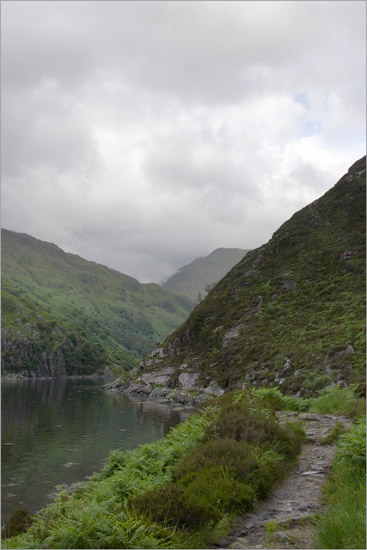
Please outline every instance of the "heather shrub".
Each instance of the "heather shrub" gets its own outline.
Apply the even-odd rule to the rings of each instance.
[[[262,442],[275,440],[277,430],[277,422],[274,414],[271,410],[264,408],[263,404],[257,407],[251,400],[247,401],[239,401],[235,403],[226,405],[221,409],[218,417],[207,427],[203,442],[215,438],[229,438],[238,441],[258,441]]]

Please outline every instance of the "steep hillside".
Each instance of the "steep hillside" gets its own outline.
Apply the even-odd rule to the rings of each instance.
[[[2,344],[4,372],[26,372],[36,374],[89,374],[108,365],[132,366],[135,361],[184,321],[192,307],[188,299],[170,292],[155,284],[141,284],[135,279],[96,263],[87,261],[78,256],[66,253],[55,245],[34,238],[28,235],[2,229]]]
[[[164,376],[164,382],[168,387],[190,389],[220,386],[224,389],[253,385],[278,385],[286,392],[308,395],[332,383],[348,384],[355,382],[363,385],[365,377],[365,204],[366,162],[364,158],[356,162],[334,187],[319,199],[295,214],[276,231],[268,243],[252,251],[221,280],[191,314],[185,323],[165,341],[163,347],[154,351],[141,363],[139,373],[143,384],[153,385]]]
[[[193,302],[197,302],[207,294],[207,287],[217,283],[235,265],[241,260],[248,251],[243,249],[235,248],[218,248],[206,257],[196,259],[191,263],[179,269],[178,271],[161,285],[165,288],[188,296]]]

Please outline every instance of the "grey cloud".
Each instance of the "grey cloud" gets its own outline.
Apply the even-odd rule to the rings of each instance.
[[[3,104],[2,137],[3,163],[3,176],[13,176],[33,166],[45,165],[52,166],[60,171],[66,170],[73,170],[79,165],[86,162],[93,164],[96,160],[98,155],[88,122],[80,112],[75,101],[60,93],[54,82],[45,80],[37,90],[31,90],[21,93],[14,93],[4,97]]]
[[[323,193],[364,152],[365,50],[365,5],[355,2],[99,2],[6,2],[2,2],[2,120],[3,226],[54,241],[67,250],[108,265],[146,281],[161,280],[182,265],[220,246],[257,247],[294,211]],[[309,110],[294,99],[307,93]]]
[[[284,77],[288,79],[287,68],[304,79],[317,73],[320,78],[340,78],[337,69],[340,62],[336,58],[335,65],[323,63],[325,53],[336,47],[342,55],[347,41],[355,41],[354,34],[347,30],[342,33],[328,34],[328,40],[324,41],[325,27],[332,20],[340,24],[346,16],[355,24],[361,25],[357,12],[341,4],[317,7],[312,3],[300,2],[295,7],[292,3],[246,2],[239,7],[238,2],[171,2],[77,2],[73,3],[31,2],[23,6],[18,3],[5,3],[4,39],[11,53],[11,60],[5,55],[3,71],[5,81],[20,85],[24,82],[36,83],[44,76],[58,79],[64,86],[85,85],[85,78],[97,79],[99,71],[115,74],[139,87],[179,96],[181,100],[229,102],[241,100],[249,94],[265,90],[274,67],[285,69]],[[294,62],[300,64],[297,71]]]

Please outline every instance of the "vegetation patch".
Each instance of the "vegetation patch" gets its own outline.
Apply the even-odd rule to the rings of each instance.
[[[362,549],[366,548],[366,417],[358,419],[349,432],[340,436],[335,460],[332,473],[326,485],[325,492],[325,502],[328,510],[319,518],[317,528],[318,548],[339,548]]]
[[[101,265],[64,252],[55,245],[41,241],[25,234],[21,234],[2,229],[2,360],[3,374],[21,372],[26,376],[55,376],[69,374],[91,374],[103,370],[105,366],[117,371],[128,370],[135,366],[140,358],[184,321],[193,305],[189,299],[162,288],[156,284],[141,284],[135,279]]]
[[[321,414],[328,414],[328,413],[354,416],[360,414],[364,409],[365,401],[358,397],[356,393],[356,386],[351,386],[346,388],[335,386],[325,389],[319,391],[318,397],[310,400],[310,412],[315,412]]]
[[[302,441],[302,431],[293,423],[283,427],[279,425],[271,408],[264,406],[263,400],[245,391],[215,399],[173,430],[163,439],[151,444],[143,445],[132,451],[112,451],[100,472],[93,475],[85,485],[69,495],[62,491],[55,501],[33,517],[33,523],[26,533],[2,540],[4,548],[200,548],[213,543],[227,534],[235,516],[251,508],[255,500],[267,496],[273,483],[283,475],[295,459]],[[232,414],[236,422],[228,422]]]
[[[218,542],[225,534],[224,523],[229,530],[233,518],[251,509],[255,500],[266,497],[275,481],[281,478],[293,462],[299,452],[304,434],[296,423],[291,423],[281,428],[272,409],[264,406],[264,402],[247,392],[224,395],[213,403],[220,407],[218,413],[207,426],[202,441],[192,452],[181,459],[173,471],[173,480],[133,499],[130,504],[151,520],[179,530],[187,537],[194,537],[196,547],[207,547]]]

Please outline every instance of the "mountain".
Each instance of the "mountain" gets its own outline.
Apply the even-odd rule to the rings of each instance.
[[[141,284],[135,279],[104,266],[65,252],[54,244],[42,241],[25,234],[17,233],[3,229],[2,234],[2,356],[4,373],[23,372],[34,375],[87,374],[98,371],[106,365],[132,367],[137,360],[185,320],[192,306],[188,299],[162,288],[156,284]]]
[[[235,265],[244,257],[248,250],[236,248],[218,248],[206,257],[196,259],[191,263],[181,268],[161,285],[165,288],[188,296],[194,303],[207,294],[207,288],[218,282]]]
[[[284,392],[307,396],[328,385],[356,383],[363,387],[365,376],[365,209],[366,163],[365,157],[355,163],[333,188],[320,198],[295,214],[275,232],[267,244],[249,252],[209,293],[207,297],[196,307],[182,326],[166,339],[162,347],[155,350],[142,362],[137,373],[142,383],[152,386],[160,379],[167,387],[193,390],[220,386],[223,390],[249,385],[261,386],[270,385],[279,386]]]

